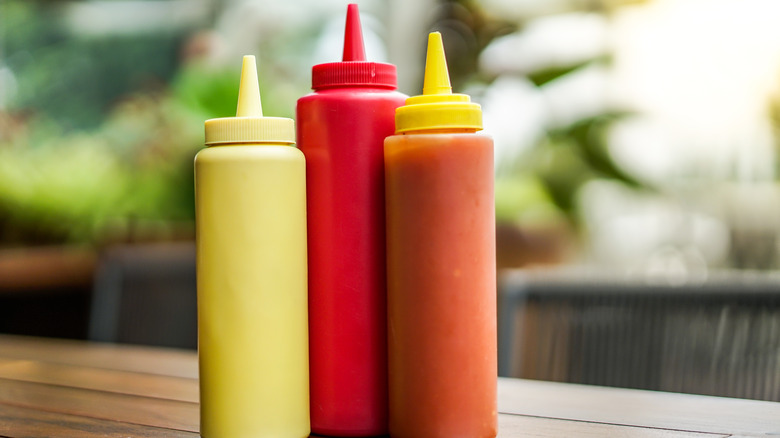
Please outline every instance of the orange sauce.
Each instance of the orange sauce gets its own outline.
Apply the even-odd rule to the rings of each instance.
[[[493,438],[497,432],[496,380],[497,374],[496,329],[496,296],[493,143],[490,137],[472,133],[427,133],[389,136],[385,142],[388,280],[388,313],[390,434],[394,438]]]

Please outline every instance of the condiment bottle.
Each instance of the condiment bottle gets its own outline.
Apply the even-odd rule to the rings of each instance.
[[[206,147],[195,158],[198,312],[201,431],[203,438],[307,437],[309,433],[305,179],[305,161],[302,153],[294,147],[294,121],[287,118],[263,117],[254,56],[244,56],[236,117],[212,119],[205,122]]]
[[[316,65],[312,69],[312,93],[299,99],[297,105],[297,140],[307,160],[307,180],[309,273],[311,416],[313,434],[335,436],[373,436],[387,434],[386,282],[383,139],[394,132],[394,109],[403,104],[405,96],[396,91],[396,67],[390,64],[366,61],[357,6],[351,3],[347,8],[343,61]]]
[[[389,429],[392,438],[495,438],[497,431],[497,410],[496,289],[493,143],[490,137],[475,133],[482,129],[481,108],[466,95],[452,94],[440,33],[434,32],[429,35],[423,94],[406,99],[406,105],[397,109],[395,134],[385,139],[385,158],[387,225],[389,355]]]

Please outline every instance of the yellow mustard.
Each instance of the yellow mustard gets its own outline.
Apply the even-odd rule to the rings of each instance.
[[[295,132],[293,119],[263,117],[254,56],[244,56],[236,117],[207,120],[205,126],[207,148],[200,151],[195,159],[198,313],[201,431],[203,438],[264,438],[307,437],[310,431],[309,408],[305,180],[304,155],[294,147]]]

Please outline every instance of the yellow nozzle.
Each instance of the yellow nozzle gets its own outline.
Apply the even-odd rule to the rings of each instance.
[[[239,90],[236,117],[263,117],[261,102],[255,56],[251,55],[245,55],[243,59],[242,69]]]
[[[429,36],[423,90],[423,94],[411,97],[406,100],[405,105],[396,109],[396,134],[405,132],[455,129],[460,130],[464,129],[476,131],[482,129],[482,121],[481,108],[478,104],[470,102],[470,96],[463,94],[453,94],[447,67],[441,35],[439,32],[431,32]]]
[[[295,140],[294,120],[288,118],[270,117],[263,117],[255,57],[247,54],[243,59],[242,70],[239,89],[236,117],[227,117],[207,120],[205,124],[205,143],[209,145],[232,144],[293,144]]]
[[[452,90],[446,61],[441,34],[438,32],[433,32],[429,34],[424,80],[423,91],[423,95],[442,94],[452,94]]]

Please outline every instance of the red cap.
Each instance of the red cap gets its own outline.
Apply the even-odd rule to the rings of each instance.
[[[342,62],[327,63],[315,65],[312,70],[312,89],[316,90],[330,87],[353,86],[369,86],[396,89],[397,85],[396,67],[391,64],[366,61],[361,27],[357,4],[349,4],[347,11],[343,57]]]

